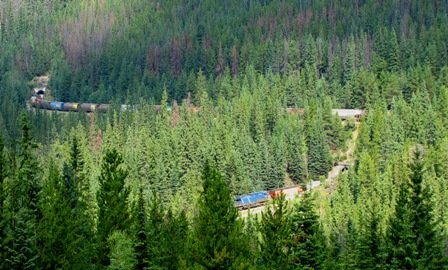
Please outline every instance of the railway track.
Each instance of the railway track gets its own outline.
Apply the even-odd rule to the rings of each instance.
[[[330,193],[336,189],[337,179],[342,172],[349,168],[353,164],[354,158],[353,154],[356,146],[356,142],[358,137],[359,131],[360,122],[356,121],[354,130],[352,133],[351,141],[350,139],[347,150],[345,151],[345,155],[347,158],[343,161],[337,163],[328,173],[326,180],[328,184],[328,192]],[[241,217],[245,218],[249,215],[256,215],[261,213],[265,210],[267,205],[265,204],[260,206],[248,209],[240,210],[239,213]],[[284,188],[283,192],[285,195],[286,200],[290,201],[295,199],[301,193],[297,192],[297,187],[293,187],[289,188]],[[313,190],[318,189],[322,187],[320,181],[311,181],[307,186],[306,190]]]

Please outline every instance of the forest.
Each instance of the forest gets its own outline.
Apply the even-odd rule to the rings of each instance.
[[[0,5],[0,269],[347,269],[448,269],[448,34],[448,2],[443,0],[230,0],[226,1],[206,0],[1,0]],[[293,201],[280,196],[269,201],[263,213],[243,218],[233,204],[236,195],[294,185],[306,186],[311,181],[321,181],[321,187],[303,192]],[[67,102],[88,102],[113,104],[106,113],[56,112],[30,108],[30,100],[37,76],[49,76],[45,99]],[[336,108],[361,109],[365,112],[360,121],[344,120],[330,112]],[[328,172],[339,162],[352,158],[352,164],[331,184],[327,178]],[[133,110],[120,110],[120,104],[132,105]]]

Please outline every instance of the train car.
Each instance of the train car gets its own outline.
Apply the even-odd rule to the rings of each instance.
[[[98,106],[98,104],[88,103],[81,103],[80,106],[80,111],[91,112],[97,111],[96,110]]]
[[[259,191],[261,192],[257,192],[244,195],[236,196],[234,202],[236,207],[241,210],[242,209],[247,209],[257,207],[263,205],[268,201],[270,197],[268,192],[266,191]]]
[[[62,111],[64,107],[64,102],[51,102],[50,105],[51,110],[55,110]]]
[[[46,109],[47,110],[51,110],[51,102],[46,101],[42,101],[35,104],[39,107],[38,108]]]
[[[97,108],[98,111],[103,112],[107,112],[109,110],[110,106],[110,104],[99,104]]]
[[[269,191],[269,193],[270,197],[274,199],[282,194],[288,199],[292,199],[293,198],[298,194],[302,193],[304,191],[302,187],[300,186],[291,186],[293,187],[288,187],[280,188]]]
[[[65,104],[64,102],[64,108],[63,106],[64,111],[75,111],[75,112],[79,110],[79,104],[77,103],[66,102]]]

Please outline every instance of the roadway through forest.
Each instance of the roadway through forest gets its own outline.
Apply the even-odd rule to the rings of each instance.
[[[344,154],[345,154],[346,159],[337,163],[332,168],[328,173],[326,180],[327,186],[329,187],[325,189],[330,193],[336,189],[337,181],[338,176],[345,170],[352,166],[354,162],[354,153],[359,133],[360,122],[356,120],[355,124],[355,128],[349,141],[347,149]],[[254,215],[258,214],[262,212],[266,209],[266,204],[258,207],[253,208],[239,211],[241,217],[247,217],[249,214]],[[292,200],[296,198],[297,194],[297,187],[292,187],[290,188],[286,188],[282,191],[285,195],[286,200]],[[313,181],[307,185],[307,190],[311,190],[316,189],[321,187],[321,181]]]

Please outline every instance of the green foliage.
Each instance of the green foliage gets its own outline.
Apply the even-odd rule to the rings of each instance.
[[[286,269],[292,262],[291,238],[293,227],[290,216],[290,211],[288,208],[288,203],[283,194],[274,199],[272,206],[269,206],[267,210],[262,215],[261,221],[258,225],[258,230],[261,238],[260,243],[260,248],[258,262],[260,266],[265,269]]]
[[[34,269],[39,267],[39,259],[36,232],[36,219],[34,211],[28,208],[24,207],[15,212],[10,222],[13,224],[10,226],[8,232],[9,243],[6,247],[6,252],[7,256],[6,261],[6,269]]]
[[[248,242],[246,237],[243,233],[242,221],[237,219],[238,214],[231,198],[227,187],[221,174],[219,173],[206,162],[202,175],[203,183],[203,192],[199,200],[197,214],[194,218],[192,230],[188,248],[193,266],[199,269],[246,269],[248,266]]]
[[[147,233],[147,216],[143,190],[140,188],[136,205],[135,205],[133,210],[132,221],[133,225],[132,229],[134,236],[134,243],[135,257],[136,261],[135,264],[135,268],[142,270],[147,268],[148,264],[148,251],[147,242],[148,238]]]
[[[423,148],[417,144],[410,166],[411,174],[408,181],[401,183],[400,191],[395,212],[388,231],[388,239],[389,243],[388,252],[389,257],[388,262],[392,269],[401,269],[405,268],[422,269],[438,269],[444,259],[441,250],[441,238],[438,228],[432,216],[433,206],[431,200],[431,194],[424,182]]]
[[[23,1],[5,0],[0,2],[0,127],[7,146],[0,145],[0,269],[49,268],[89,269],[102,267],[171,269],[206,268],[248,268],[258,258],[256,268],[320,268],[337,269],[446,268],[446,252],[448,229],[447,201],[448,70],[446,1],[373,1],[292,1],[186,1],[172,0],[153,2],[139,0]],[[355,147],[339,157],[354,164],[338,178],[324,184],[320,190],[318,219],[308,198],[280,218],[267,213],[264,222],[287,226],[292,236],[280,235],[288,244],[277,241],[272,231],[283,229],[248,225],[251,239],[243,232],[230,195],[280,187],[289,182],[301,183],[327,175],[333,160],[344,149],[350,127],[331,115],[331,108],[366,108]],[[32,77],[45,74],[50,76],[48,93],[61,101],[137,104],[132,110],[104,114],[60,113],[32,110],[20,121],[20,111],[25,108],[33,87]],[[422,144],[429,153],[422,168],[414,161],[408,166],[408,147],[416,143]],[[201,171],[206,160],[211,160],[222,175],[208,171],[207,191],[201,189]],[[151,189],[160,199],[148,202],[144,196]],[[324,245],[329,248],[319,253],[329,256],[312,255]],[[183,105],[168,111],[173,100]],[[113,154],[105,149],[119,149],[123,156]],[[161,104],[162,109],[156,114],[152,104]],[[279,264],[280,259],[290,262],[287,266]],[[269,239],[269,248],[259,237]],[[193,99],[183,102],[190,92]],[[72,142],[72,129],[78,139]]]
[[[6,231],[7,235],[4,243],[6,250],[6,268],[15,269],[29,269],[38,267],[39,263],[37,227],[41,214],[38,208],[38,204],[40,189],[40,185],[37,174],[38,166],[34,153],[34,145],[31,135],[31,128],[26,115],[24,113],[21,120],[22,132],[22,137],[20,143],[20,151],[18,157],[18,166],[15,177],[9,181],[8,190],[8,213],[6,217],[7,226]]]
[[[305,193],[303,198],[299,203],[295,205],[290,217],[292,225],[292,241],[291,246],[292,262],[296,269],[321,269],[326,255],[325,239],[318,216],[315,210],[314,200],[311,193]]]
[[[99,177],[100,188],[97,194],[97,200],[99,209],[97,231],[97,244],[96,248],[98,253],[98,262],[100,266],[109,266],[110,262],[110,258],[108,257],[110,250],[107,240],[114,231],[125,231],[128,229],[129,221],[129,215],[127,209],[127,202],[129,191],[125,186],[125,180],[128,174],[126,170],[122,167],[123,159],[121,155],[115,149],[107,151],[104,157],[102,165],[101,174]]]
[[[332,163],[332,159],[326,135],[324,129],[324,124],[322,119],[317,112],[318,108],[312,107],[306,112],[305,125],[306,138],[307,142],[308,156],[308,170],[309,174],[312,179],[317,180],[321,175],[325,176],[328,172],[331,167]]]
[[[135,254],[133,248],[133,243],[131,238],[127,234],[120,231],[114,231],[108,238],[108,244],[110,247],[110,264],[106,269],[116,270],[120,269],[121,270],[128,270],[135,269],[136,261]]]
[[[148,261],[147,261],[149,269],[179,269],[180,262],[186,252],[185,245],[188,233],[188,225],[185,216],[182,212],[178,216],[174,215],[171,209],[165,211],[161,202],[156,193],[153,193],[148,209],[148,219],[146,229],[146,241],[145,246],[147,246]]]
[[[50,166],[48,179],[44,187],[42,198],[40,203],[43,217],[39,225],[39,231],[41,246],[40,248],[42,260],[42,264],[44,268],[64,268],[68,267],[74,269],[92,269],[93,247],[92,243],[93,237],[92,226],[92,222],[87,215],[86,211],[88,211],[87,197],[83,192],[85,183],[82,174],[84,161],[79,151],[77,139],[74,139],[71,145],[71,154],[69,164],[64,163],[63,174],[61,177],[53,161],[50,162]]]
[[[2,135],[0,133],[0,255],[0,269],[3,269],[5,267],[3,265],[6,259],[5,255],[6,253],[5,247],[6,239],[6,223],[7,225],[6,205],[7,191],[6,186],[7,174],[6,151]]]

